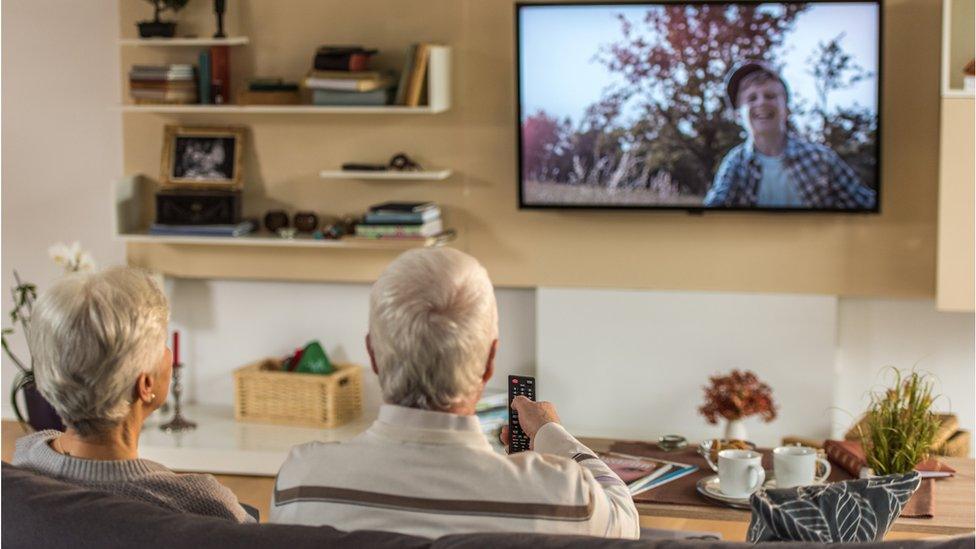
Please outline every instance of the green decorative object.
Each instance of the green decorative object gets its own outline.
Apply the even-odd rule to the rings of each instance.
[[[300,359],[295,371],[301,373],[305,373],[320,374],[324,375],[334,373],[336,369],[329,359],[321,345],[318,341],[312,341],[305,346]]]

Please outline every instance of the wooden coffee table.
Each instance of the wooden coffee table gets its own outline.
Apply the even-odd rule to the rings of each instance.
[[[898,518],[891,529],[895,533],[921,534],[907,537],[927,537],[931,535],[955,535],[973,533],[976,528],[976,477],[973,459],[939,457],[958,472],[954,477],[937,480],[935,490],[936,516],[930,519],[911,518]],[[703,521],[732,522],[740,524],[743,532],[750,519],[750,512],[726,507],[639,503],[637,507],[641,517],[658,517],[694,521],[696,527],[688,529],[698,529],[697,523]],[[582,442],[595,451],[607,451],[616,441],[612,439],[594,438],[580,438]],[[889,535],[889,539],[902,536]]]

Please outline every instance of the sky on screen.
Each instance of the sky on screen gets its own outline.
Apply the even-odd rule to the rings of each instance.
[[[601,47],[619,40],[622,35],[617,15],[622,14],[633,23],[635,31],[644,31],[643,17],[649,6],[630,5],[602,6],[548,6],[523,8],[520,15],[521,50],[522,117],[542,110],[561,119],[568,117],[576,124],[587,107],[598,100],[606,87],[623,82],[619,75],[609,72],[595,57]],[[858,105],[876,110],[877,57],[877,5],[869,3],[832,3],[815,5],[797,18],[794,29],[786,38],[778,56],[785,62],[784,77],[789,83],[793,94],[812,103],[815,97],[813,78],[807,72],[807,58],[820,41],[826,41],[844,33],[841,44],[860,66],[876,76],[865,80],[848,89],[835,92],[831,97],[831,104]],[[778,9],[775,4],[768,4],[770,10]]]

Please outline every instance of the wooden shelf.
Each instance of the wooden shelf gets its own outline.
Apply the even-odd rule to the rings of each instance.
[[[950,89],[943,92],[942,97],[945,98],[976,98],[976,91],[968,91],[961,89]]]
[[[249,38],[245,36],[237,36],[239,37],[217,38],[145,38],[121,39],[118,42],[120,46],[138,46],[161,47],[183,47],[206,46],[234,46],[245,45],[249,43]]]
[[[444,170],[416,171],[405,171],[389,170],[385,171],[351,170],[324,170],[319,173],[319,177],[325,179],[339,179],[348,180],[352,179],[367,180],[412,181],[437,181],[444,180],[451,176],[452,170],[446,169]]]
[[[122,105],[119,109],[125,113],[191,114],[433,114],[447,111],[446,107],[422,106],[418,107],[390,106],[361,107],[355,106],[278,105],[208,105],[190,104],[188,105]]]
[[[301,235],[288,239],[261,233],[237,237],[173,236],[163,236],[151,235],[144,232],[121,233],[117,237],[125,242],[175,245],[218,246],[247,246],[293,248],[328,248],[382,250],[403,250],[444,245],[456,237],[455,231],[446,231],[438,235],[423,239],[376,239],[357,237],[346,237],[338,240],[316,239],[307,235]]]

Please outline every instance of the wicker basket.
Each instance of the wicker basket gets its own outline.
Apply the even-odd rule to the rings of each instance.
[[[362,394],[361,367],[350,364],[335,364],[338,371],[328,375],[297,373],[280,371],[281,360],[275,359],[266,359],[240,368],[234,372],[235,390],[235,417],[239,421],[332,428],[342,425],[358,416],[362,408]]]

